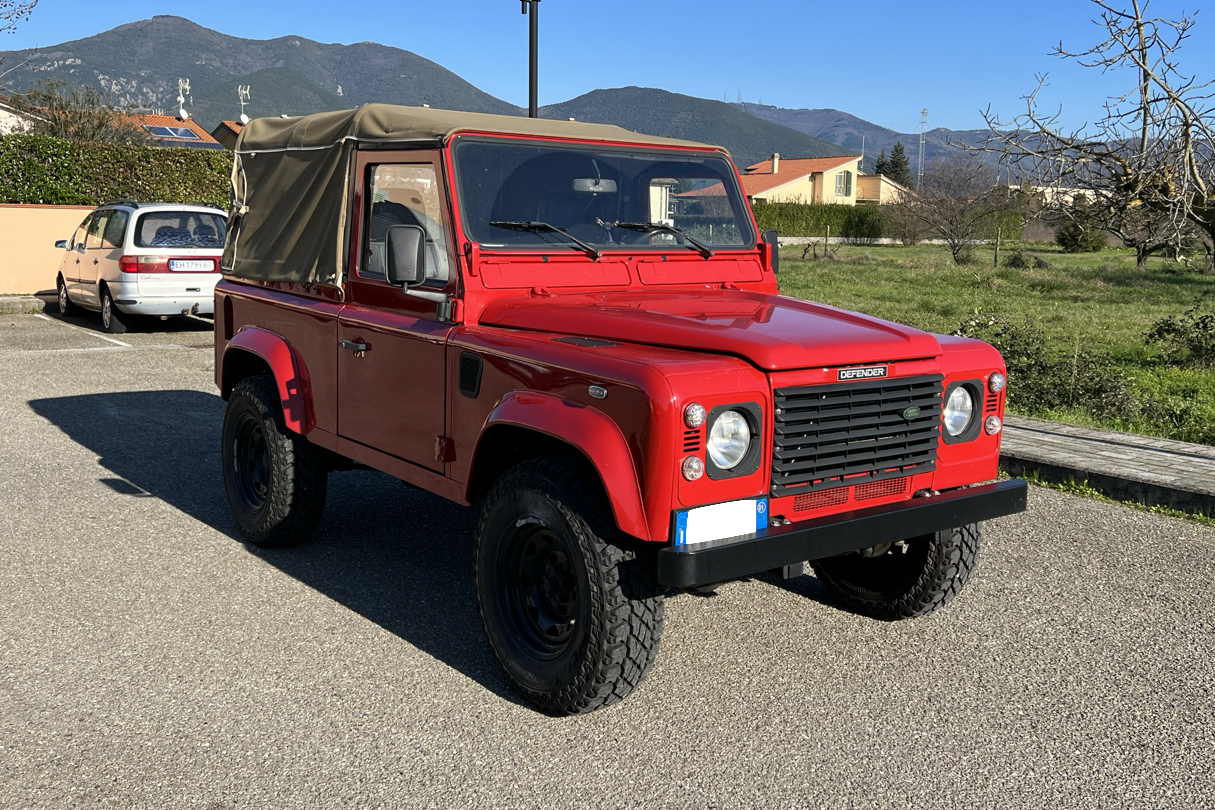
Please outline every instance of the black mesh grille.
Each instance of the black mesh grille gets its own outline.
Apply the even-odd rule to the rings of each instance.
[[[775,427],[772,488],[773,496],[795,495],[834,487],[933,470],[935,466],[942,404],[942,375],[776,389],[775,394]],[[921,410],[910,419],[903,415],[912,406]],[[864,474],[866,478],[843,479]]]
[[[465,397],[478,398],[481,382],[483,363],[481,356],[471,352],[463,352],[460,357],[459,374],[459,390]]]

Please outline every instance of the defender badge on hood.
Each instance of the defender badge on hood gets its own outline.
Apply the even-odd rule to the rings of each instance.
[[[852,368],[843,368],[838,370],[837,381],[843,381],[861,380],[868,379],[883,378],[887,377],[888,366],[876,366],[874,367]]]

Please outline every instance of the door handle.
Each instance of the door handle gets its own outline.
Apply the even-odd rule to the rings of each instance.
[[[95,265],[99,264],[99,260],[95,258],[93,263]]]
[[[345,340],[341,340],[338,344],[340,348],[354,352],[356,358],[360,358],[364,356],[368,348],[366,344]]]

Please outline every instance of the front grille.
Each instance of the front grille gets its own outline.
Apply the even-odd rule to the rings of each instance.
[[[772,496],[794,495],[935,470],[942,402],[942,375],[925,376],[787,388],[775,390],[775,428],[772,481]],[[903,415],[912,406],[921,410],[910,419]]]

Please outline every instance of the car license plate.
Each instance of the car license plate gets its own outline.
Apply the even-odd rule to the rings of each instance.
[[[731,538],[749,536],[768,528],[768,498],[759,498],[722,503],[688,510],[677,514],[675,546],[684,546]]]
[[[214,264],[213,260],[170,260],[169,264],[171,271],[186,272],[210,272],[214,270]]]

